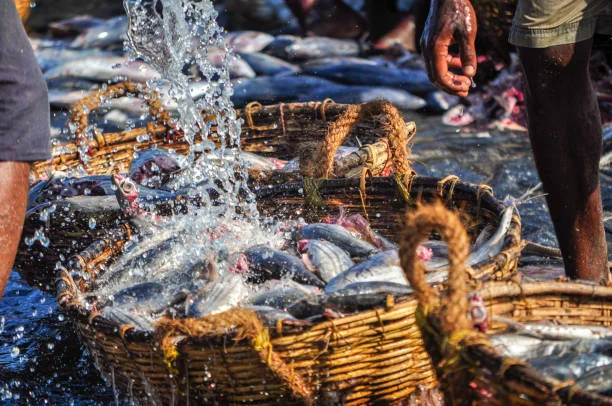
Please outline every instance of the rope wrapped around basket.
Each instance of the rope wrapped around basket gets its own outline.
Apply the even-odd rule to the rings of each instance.
[[[405,122],[400,113],[391,103],[383,100],[376,100],[371,102],[359,105],[349,105],[346,111],[336,120],[329,124],[326,136],[322,143],[309,146],[310,150],[300,158],[300,170],[304,176],[316,179],[329,178],[333,165],[334,156],[338,149],[346,139],[352,128],[359,122],[375,116],[381,116],[382,127],[390,145],[391,155],[391,160],[397,174],[402,176],[411,172],[410,164],[408,159],[409,153],[407,149],[407,144],[417,131],[413,122],[410,126]]]
[[[230,333],[235,341],[248,341],[261,360],[289,390],[292,397],[300,400],[307,404],[313,404],[313,396],[304,379],[286,364],[282,358],[274,351],[270,338],[269,329],[263,325],[255,312],[244,309],[233,309],[222,313],[198,318],[177,319],[163,318],[156,325],[155,335],[160,345],[169,368],[173,369],[173,364],[180,355],[179,349],[181,340],[187,338],[201,340],[206,338],[224,336]]]
[[[96,131],[93,135],[93,140],[89,140],[87,136],[88,122],[90,113],[98,108],[104,101],[131,95],[138,96],[142,96],[148,106],[150,114],[155,123],[149,123],[147,127],[161,126],[167,128],[171,120],[169,113],[163,109],[160,99],[156,92],[149,89],[143,84],[126,81],[108,86],[89,96],[82,99],[71,107],[71,114],[70,121],[75,127],[75,141],[76,145],[82,147],[87,146],[89,155],[94,150],[104,146],[108,143],[103,134]]]
[[[591,393],[576,386],[573,381],[563,382],[543,376],[534,370],[526,363],[499,355],[484,334],[474,329],[468,318],[467,282],[465,269],[468,253],[469,239],[457,215],[444,207],[440,202],[429,206],[423,206],[414,211],[407,211],[403,225],[404,229],[400,242],[400,259],[406,276],[414,290],[418,303],[416,320],[422,333],[425,347],[430,355],[448,405],[500,404],[569,404],[592,405],[612,405],[612,400]],[[416,249],[435,229],[447,243],[450,267],[446,290],[440,293],[426,283],[424,265],[416,255]]]

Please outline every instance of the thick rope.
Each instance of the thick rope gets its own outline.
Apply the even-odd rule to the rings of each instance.
[[[425,276],[425,268],[422,262],[416,255],[416,250],[420,243],[428,239],[433,230],[437,231],[448,244],[449,268],[448,285],[448,293],[440,309],[441,329],[444,334],[449,335],[458,330],[467,329],[471,327],[467,318],[468,304],[466,293],[466,276],[465,272],[469,243],[469,238],[458,216],[440,203],[436,202],[430,205],[418,207],[416,211],[408,209],[404,221],[400,244],[400,258],[406,276],[414,290],[420,305],[426,310],[432,310],[440,304],[438,296],[432,287],[427,284]]]
[[[193,339],[202,339],[206,337],[223,336],[232,333],[235,341],[247,340],[258,354],[260,358],[281,381],[295,398],[303,400],[308,404],[312,403],[312,394],[301,375],[292,370],[274,350],[269,335],[269,330],[265,328],[254,312],[243,309],[234,309],[217,315],[207,316],[196,319],[186,319],[176,320],[165,318],[157,323],[155,333],[166,360],[169,365],[180,356],[177,345],[180,341],[180,337],[189,337]]]
[[[312,160],[318,164],[314,172],[315,178],[328,178],[331,172],[335,153],[347,137],[353,127],[359,122],[377,116],[384,116],[382,127],[389,141],[391,148],[391,157],[396,173],[403,175],[410,173],[410,165],[408,158],[407,144],[416,131],[414,126],[409,127],[403,119],[400,113],[393,105],[385,101],[378,100],[360,105],[349,105],[346,110],[339,118],[329,125],[326,137],[321,147],[320,155],[313,155]]]

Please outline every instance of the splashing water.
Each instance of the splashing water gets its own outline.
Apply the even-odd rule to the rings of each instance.
[[[252,196],[246,185],[247,171],[239,156],[241,124],[230,100],[233,92],[229,74],[229,62],[232,55],[223,38],[223,31],[216,22],[217,14],[211,1],[175,0],[124,0],[124,7],[128,16],[128,54],[133,58],[141,58],[162,74],[162,79],[148,85],[153,88],[170,88],[167,92],[177,103],[179,116],[178,127],[184,132],[185,138],[191,146],[191,152],[202,152],[205,157],[210,154],[221,156],[221,160],[201,159],[192,165],[184,180],[184,184],[192,184],[195,178],[206,180],[206,188],[214,190],[220,196],[219,201],[223,204],[205,204],[209,216],[234,215],[237,211],[250,214],[254,218],[255,209]],[[207,57],[211,48],[222,50],[224,55],[220,68],[214,67]],[[190,90],[196,83],[205,88],[204,96],[196,101],[192,99]],[[221,145],[218,149],[211,140],[213,125],[217,127],[214,135]],[[215,118],[205,120],[202,111],[208,117]]]

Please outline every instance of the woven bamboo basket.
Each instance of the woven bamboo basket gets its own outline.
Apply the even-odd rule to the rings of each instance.
[[[468,312],[467,287],[464,269],[467,256],[467,234],[459,227],[446,226],[456,221],[452,213],[440,206],[435,206],[407,214],[401,241],[400,254],[403,266],[418,299],[417,320],[423,336],[425,346],[430,354],[448,404],[465,405],[481,404],[494,405],[540,405],[544,404],[591,405],[612,405],[612,399],[591,393],[576,386],[573,381],[563,382],[539,374],[526,363],[501,356],[489,342],[486,335],[476,331],[467,317]],[[612,287],[555,281],[532,283],[513,282],[490,282],[476,290],[484,300],[489,318],[494,321],[491,332],[498,330],[503,325],[495,322],[494,316],[503,316],[522,322],[554,320],[573,325],[592,325],[612,327]],[[451,266],[447,292],[441,294],[427,285],[424,279],[423,266],[415,256],[416,245],[430,234],[432,230],[437,230],[443,238],[449,242],[449,254]]]
[[[185,155],[189,150],[189,146],[185,140],[182,131],[175,126],[171,117],[163,108],[158,95],[143,85],[130,82],[122,82],[104,88],[76,103],[71,109],[70,125],[75,129],[75,142],[67,143],[54,148],[51,160],[34,164],[31,173],[34,180],[46,179],[54,171],[67,171],[80,167],[89,175],[127,172],[135,152],[155,147],[171,149]],[[251,103],[243,109],[236,111],[237,118],[243,120],[240,149],[282,159],[290,159],[298,155],[302,142],[322,140],[326,137],[329,125],[337,120],[350,106],[327,100],[322,102],[292,103],[264,106],[256,102]],[[89,125],[89,115],[103,107],[104,101],[125,96],[140,96],[145,100],[152,120],[147,126],[115,133],[104,133]],[[349,137],[358,137],[364,144],[385,134],[377,116],[364,117],[351,128]],[[216,135],[216,126],[212,123],[211,139],[219,144],[219,139]],[[205,112],[201,112],[207,121],[212,119]],[[409,123],[412,132],[417,131],[413,123]],[[84,154],[86,163],[79,152],[79,147]]]
[[[209,317],[180,320],[161,319],[152,335],[139,331],[128,325],[118,326],[93,311],[82,298],[88,282],[95,279],[105,262],[120,248],[122,240],[106,238],[97,241],[70,262],[77,272],[62,272],[57,289],[59,303],[75,322],[79,333],[103,374],[125,392],[140,398],[152,396],[163,403],[214,402],[225,404],[304,404],[329,402],[333,404],[399,403],[420,388],[435,385],[435,376],[415,321],[416,300],[410,298],[396,303],[389,297],[386,306],[306,327],[282,323],[273,328],[265,328],[254,313],[240,309]],[[315,199],[303,196],[310,181],[262,188],[257,192],[260,211],[285,218],[299,216],[309,219],[319,219],[343,206],[350,212],[365,212],[375,229],[393,238],[406,204],[413,209],[418,201],[440,200],[463,213],[462,222],[474,233],[487,224],[497,223],[505,206],[483,189],[454,179],[413,178],[400,186],[398,177],[324,180],[316,182]],[[469,279],[509,278],[515,269],[520,251],[520,221],[516,215],[501,254],[469,270]],[[112,232],[127,239],[129,226]],[[69,275],[81,275],[88,272],[87,278],[75,279]]]

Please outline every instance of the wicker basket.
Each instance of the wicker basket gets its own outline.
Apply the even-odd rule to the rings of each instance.
[[[156,396],[166,403],[203,402],[270,404],[329,402],[333,404],[397,403],[421,387],[435,384],[434,373],[415,321],[416,300],[410,299],[395,303],[390,297],[385,308],[379,308],[307,327],[279,324],[276,329],[265,329],[254,313],[239,309],[202,319],[162,320],[152,336],[127,325],[117,326],[87,308],[78,291],[87,288],[87,281],[71,279],[70,272],[64,272],[58,286],[58,302],[75,322],[79,332],[103,374],[124,391],[137,397]],[[289,213],[311,219],[336,212],[338,205],[352,211],[365,211],[375,229],[389,235],[395,228],[408,198],[413,209],[416,202],[441,199],[451,206],[464,211],[463,221],[474,233],[484,225],[498,222],[504,206],[481,188],[465,184],[454,178],[444,180],[414,177],[400,187],[396,177],[351,180],[341,179],[319,181],[310,191],[318,196],[314,199],[302,195],[309,181],[281,186],[264,187],[257,192],[261,212],[285,217]],[[507,278],[512,275],[520,253],[520,220],[515,216],[502,254],[469,271],[471,279]],[[99,241],[72,261],[79,271],[91,272],[89,280],[96,278],[102,261],[89,262],[100,256],[108,257],[122,244],[108,237]],[[114,234],[128,234],[117,229]]]
[[[67,171],[81,166],[89,175],[127,172],[136,151],[157,147],[171,149],[179,153],[186,154],[189,150],[189,146],[184,139],[182,131],[174,126],[171,118],[161,105],[158,96],[142,85],[130,82],[124,82],[108,86],[76,103],[71,109],[70,123],[75,129],[76,142],[64,144],[54,148],[52,160],[34,164],[31,172],[34,180],[46,179],[52,171]],[[243,109],[236,112],[238,118],[243,120],[241,139],[241,150],[255,152],[282,159],[290,159],[298,155],[300,145],[306,141],[322,141],[328,133],[328,127],[344,114],[352,105],[337,104],[330,100],[322,102],[293,103],[264,106],[256,102],[251,103]],[[146,126],[116,133],[102,133],[95,129],[91,135],[88,131],[89,115],[101,107],[102,101],[129,95],[140,96],[144,98],[149,109],[149,114],[153,121]],[[377,116],[364,117],[351,127],[349,136],[358,138],[364,143],[378,138],[384,135],[384,130]],[[79,145],[87,156],[87,163],[83,162],[79,153]],[[211,140],[218,141],[215,136],[216,128],[213,124]],[[412,133],[416,131],[414,123],[408,123]]]
[[[459,227],[447,227],[453,215],[442,207],[435,207],[408,214],[401,243],[400,254],[406,274],[415,290],[418,301],[417,318],[427,350],[430,354],[448,404],[467,405],[477,404],[522,405],[563,404],[574,405],[612,405],[612,398],[606,398],[579,388],[572,382],[562,382],[539,374],[526,363],[500,356],[490,343],[485,335],[476,331],[467,317],[468,305],[464,267],[467,256],[466,235]],[[505,316],[521,322],[551,320],[559,321],[572,325],[594,325],[612,327],[612,287],[563,282],[519,283],[515,282],[491,282],[476,290],[484,300],[489,318],[495,321],[494,316]],[[418,243],[428,236],[432,229],[437,230],[450,245],[449,250],[451,269],[449,273],[448,293],[441,295],[425,283],[422,265],[414,255]],[[492,333],[502,326],[498,323],[493,323]]]

